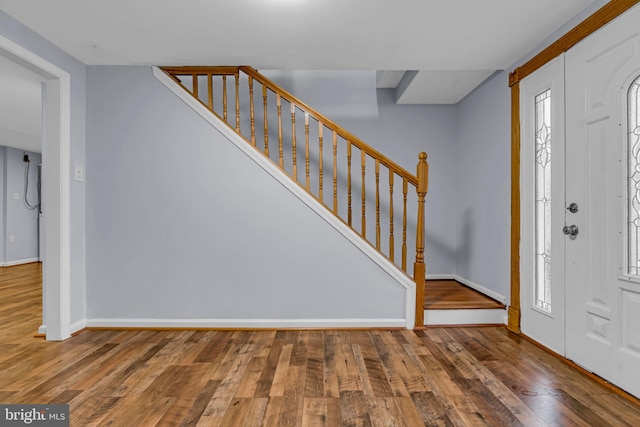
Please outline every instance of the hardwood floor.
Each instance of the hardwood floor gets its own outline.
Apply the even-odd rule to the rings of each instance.
[[[48,342],[32,337],[39,320],[37,265],[0,269],[0,403],[69,403],[72,426],[179,426],[183,425],[262,426],[358,426],[362,425],[387,426],[449,425],[460,426],[635,426],[640,425],[640,406],[622,397],[525,340],[520,339],[502,327],[468,328],[433,328],[417,332],[403,330],[219,331],[88,330],[65,342]]]
[[[454,280],[428,280],[426,284],[424,309],[436,309],[440,310],[447,309],[489,309],[504,308],[504,305]]]
[[[0,268],[0,323],[3,327],[0,331],[0,345],[9,342],[31,341],[35,333],[42,322],[42,270],[40,262],[16,266]],[[3,358],[0,351],[0,363]]]

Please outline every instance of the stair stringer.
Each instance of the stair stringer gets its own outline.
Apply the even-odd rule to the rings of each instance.
[[[269,159],[264,156],[251,146],[239,135],[179,85],[158,67],[152,66],[152,72],[155,77],[189,107],[223,135],[249,158],[333,228],[392,278],[399,285],[405,289],[406,299],[405,303],[406,311],[406,329],[413,329],[415,323],[416,287],[415,282],[393,263],[374,248],[341,220],[292,180]]]

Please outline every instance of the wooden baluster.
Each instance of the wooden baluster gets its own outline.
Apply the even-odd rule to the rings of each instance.
[[[251,144],[256,147],[255,126],[254,106],[253,91],[253,78],[249,75],[248,80],[250,96],[250,114],[251,136]]]
[[[293,168],[292,173],[295,181],[297,182],[297,151],[296,138],[295,115],[296,111],[295,108],[295,104],[291,101],[291,112],[292,134],[292,158]]]
[[[307,191],[310,191],[310,170],[309,137],[309,114],[305,112],[305,187]]]
[[[278,127],[279,149],[279,162],[280,168],[284,170],[283,154],[283,136],[282,125],[281,102],[281,95],[277,93],[276,100],[277,105],[278,123]]]
[[[402,243],[402,270],[407,272],[407,202],[408,186],[408,182],[406,178],[403,178],[403,220]]]
[[[323,123],[319,121],[318,139],[319,141],[319,196],[318,196],[321,203],[324,203],[323,196],[323,129],[324,127]]]
[[[351,174],[352,152],[352,146],[351,141],[347,141],[347,154],[348,176],[348,225],[352,227],[352,191]]]
[[[236,121],[236,129],[237,133],[241,134],[240,125],[240,111],[239,90],[239,74],[236,73],[234,76],[235,76],[235,99]]]
[[[338,211],[338,207],[337,184],[337,133],[334,129],[333,134],[333,212],[337,215]]]
[[[222,78],[223,84],[223,118],[226,123],[228,123],[227,116],[228,118],[227,93],[227,76],[223,74]]]
[[[426,270],[424,260],[424,229],[425,215],[424,211],[425,197],[428,190],[428,171],[427,154],[422,151],[419,155],[419,161],[417,167],[417,173],[418,183],[417,187],[418,207],[416,234],[416,259],[414,265],[414,280],[416,284],[416,305],[415,328],[424,328],[424,304],[426,276]]]
[[[376,249],[380,250],[380,205],[379,186],[380,164],[379,160],[376,158],[375,165],[375,171],[376,193],[376,198],[375,203],[376,201]]]
[[[196,99],[199,99],[199,94],[198,79],[198,75],[197,73],[193,73],[192,76],[192,84],[193,94]]]
[[[389,178],[390,198],[389,196],[390,209],[389,214],[390,212],[389,237],[389,256],[392,262],[394,259],[395,252],[394,229],[394,220],[393,197],[394,175],[393,169],[389,169]]]
[[[264,119],[264,151],[266,156],[269,157],[269,140],[268,125],[267,102],[267,86],[264,84],[262,84],[263,99]]]
[[[212,74],[208,74],[207,77],[208,97],[208,106],[209,108],[213,113],[214,109],[213,88],[213,78]]]
[[[362,237],[366,239],[366,198],[365,179],[366,157],[365,151],[361,148],[361,168],[362,184],[361,189],[362,189],[361,193],[362,197],[361,212],[361,231]]]

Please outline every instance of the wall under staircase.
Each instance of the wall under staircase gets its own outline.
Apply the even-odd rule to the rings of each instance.
[[[229,135],[193,110],[153,76],[151,67],[87,67],[87,326],[243,327],[296,327],[413,326],[412,300],[415,296],[412,282],[357,245],[345,230],[331,223],[299,195],[230,140]]]

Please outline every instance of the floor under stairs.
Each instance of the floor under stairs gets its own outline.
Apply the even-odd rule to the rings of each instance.
[[[444,325],[493,325],[506,323],[506,309],[505,305],[489,297],[454,280],[428,280],[426,284],[425,299],[425,326]]]

